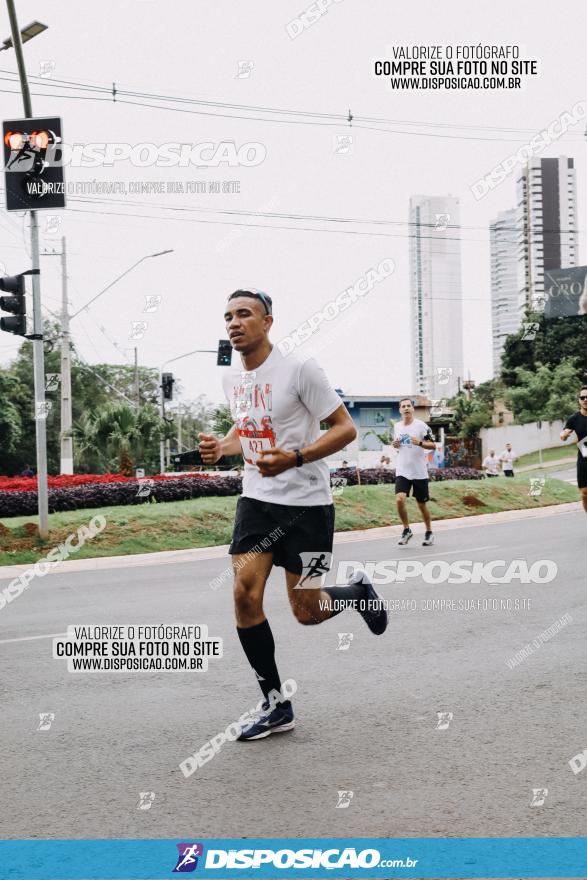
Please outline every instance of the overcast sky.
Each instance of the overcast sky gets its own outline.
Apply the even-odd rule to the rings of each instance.
[[[342,0],[294,40],[285,26],[305,8],[304,2],[259,0],[255,4],[143,0],[73,5],[62,0],[43,5],[17,0],[20,27],[39,17],[50,27],[24,47],[29,75],[39,75],[41,61],[54,61],[53,79],[32,87],[34,115],[61,115],[67,143],[257,142],[266,150],[266,160],[252,168],[138,168],[125,161],[112,168],[67,168],[67,181],[240,181],[240,193],[78,196],[69,199],[58,234],[67,235],[69,288],[75,310],[143,255],[171,247],[175,253],[144,262],[71,324],[76,345],[87,362],[121,362],[113,341],[132,358],[131,322],[146,319],[149,325],[138,345],[140,364],[155,366],[195,348],[213,349],[224,334],[222,317],[227,293],[249,284],[272,294],[275,312],[274,340],[281,338],[386,257],[395,261],[397,271],[302,349],[318,355],[334,385],[354,394],[411,392],[407,203],[413,193],[460,197],[462,233],[465,367],[478,382],[491,377],[488,224],[499,211],[515,205],[515,174],[478,202],[469,186],[585,95],[584,3],[578,0],[550,5],[545,16],[532,1],[473,4],[469,2],[391,4],[382,0]],[[522,91],[392,91],[371,72],[375,58],[390,58],[392,44],[479,44],[519,44],[523,57],[539,61],[539,76],[528,78]],[[82,94],[53,82],[57,79],[234,105],[337,114],[394,121],[398,123],[310,124],[312,116],[295,116],[305,124],[269,121],[257,112],[190,104],[168,104],[168,110],[61,96]],[[222,400],[220,372],[213,355],[199,354],[172,365],[186,400],[204,392],[214,402]],[[9,273],[29,268],[27,218],[2,210],[0,217],[0,259]],[[573,155],[577,169],[580,228],[587,203],[584,122],[541,155]],[[393,225],[251,218],[240,226],[227,225],[230,210],[374,221],[393,221]],[[58,310],[61,293],[59,259],[42,256],[42,302]],[[2,72],[2,119],[22,117],[21,97]],[[0,339],[0,364],[8,364],[19,344],[3,333]],[[14,52],[0,52],[0,70],[15,72]],[[143,314],[146,295],[163,297],[156,314]],[[335,153],[338,135],[353,136],[351,153]],[[59,249],[60,237],[45,233],[41,214],[42,246]],[[5,4],[0,5],[0,38],[9,35]],[[249,77],[238,77],[239,61],[254,63]],[[585,233],[579,239],[580,262],[586,261]]]

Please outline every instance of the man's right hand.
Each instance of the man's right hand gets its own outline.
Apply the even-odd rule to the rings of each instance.
[[[567,440],[569,436],[573,433],[573,430],[569,428],[564,428],[560,435],[560,438],[563,442]]]
[[[200,441],[199,446],[199,450],[203,463],[211,465],[216,464],[223,454],[221,439],[215,436],[202,433],[199,433],[198,436]]]
[[[394,439],[392,442],[392,446],[397,449],[400,448],[400,444],[401,446],[399,439]]]

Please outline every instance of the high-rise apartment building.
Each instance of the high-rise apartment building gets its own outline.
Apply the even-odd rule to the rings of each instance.
[[[463,379],[463,337],[460,221],[459,200],[451,196],[428,197],[419,195],[411,197],[409,209],[410,231],[410,271],[413,386],[415,393],[427,395],[432,398],[448,397],[457,392],[459,378]]]
[[[518,296],[518,235],[516,223],[517,215],[516,209],[511,209],[497,213],[497,217],[490,225],[490,264],[493,374],[498,376],[501,366],[501,357],[506,337],[518,330],[520,323]]]
[[[525,306],[531,306],[541,311],[544,301],[544,272],[549,269],[574,267],[578,261],[576,190],[576,175],[573,158],[561,157],[557,158],[533,159],[524,167],[517,180],[518,272],[518,306],[521,322]]]

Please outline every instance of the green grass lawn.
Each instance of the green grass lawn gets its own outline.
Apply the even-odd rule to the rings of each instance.
[[[545,463],[552,461],[562,460],[566,459],[575,460],[577,452],[575,444],[570,443],[563,446],[552,447],[542,451],[542,461]],[[538,464],[540,460],[538,451],[521,456],[514,464],[514,469],[518,469],[521,467]]]
[[[123,555],[229,544],[237,496],[194,499],[176,502],[109,507],[51,514],[49,518],[50,537],[45,545],[34,536],[35,517],[8,518],[0,520],[0,565],[34,562],[100,512],[107,520],[107,527],[70,558]],[[532,508],[578,500],[577,488],[560,480],[548,480],[540,497],[529,496],[529,477],[520,475],[512,479],[500,478],[493,480],[432,482],[430,508],[433,519],[465,516],[507,510]],[[392,485],[346,487],[342,495],[335,498],[337,531],[360,529],[399,524]],[[419,521],[419,512],[416,504],[411,498],[409,504],[414,521]]]

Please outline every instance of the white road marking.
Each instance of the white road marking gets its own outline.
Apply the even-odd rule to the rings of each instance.
[[[67,637],[67,633],[59,633],[55,634],[47,634],[32,636],[14,638],[10,639],[6,639],[0,640],[0,644],[14,643],[35,640],[50,638],[63,637]]]
[[[488,546],[473,548],[461,548],[450,551],[443,551],[439,553],[422,553],[417,556],[405,556],[406,559],[428,558],[430,561],[434,561],[432,556],[438,556],[470,553],[499,548],[500,545],[488,545]],[[401,556],[404,557],[404,553],[400,553]]]

